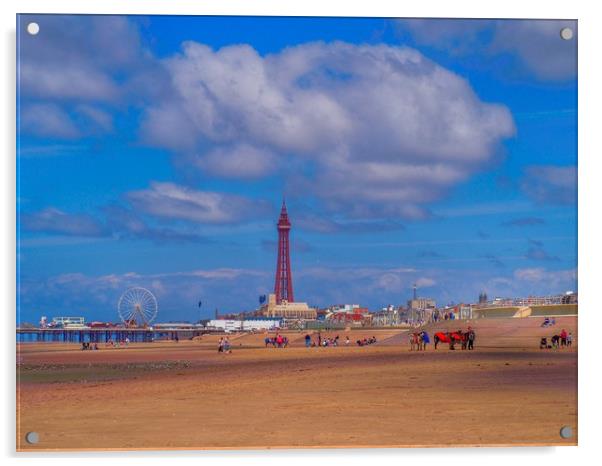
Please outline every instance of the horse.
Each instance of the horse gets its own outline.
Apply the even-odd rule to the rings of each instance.
[[[456,332],[439,332],[435,333],[434,338],[434,348],[437,349],[438,343],[449,343],[449,346],[453,351],[455,343],[462,343],[462,349],[466,349],[468,338],[467,339],[468,334],[461,331]]]
[[[424,346],[422,338],[422,335],[419,333],[410,333],[409,336],[410,347],[410,351],[414,351],[415,349],[418,351],[422,350]]]
[[[443,332],[438,332],[434,334],[434,348],[437,349],[437,347],[440,342],[445,343],[449,343],[450,340],[447,334]]]

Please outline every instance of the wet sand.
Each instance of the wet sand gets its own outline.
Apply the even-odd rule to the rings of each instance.
[[[559,350],[538,350],[539,337],[560,332],[560,326],[571,330],[576,340],[576,318],[561,318],[554,329],[539,329],[540,319],[509,319],[472,321],[478,337],[475,351],[450,351],[446,346],[421,352],[409,352],[406,333],[398,330],[337,332],[342,338],[349,333],[351,341],[376,334],[379,344],[362,347],[303,348],[303,334],[290,333],[291,346],[284,349],[262,347],[264,335],[232,336],[233,354],[219,354],[216,350],[217,336],[205,336],[201,340],[131,345],[127,348],[82,351],[74,344],[24,344],[19,349],[18,429],[17,442],[19,450],[219,448],[353,447],[512,445],[575,445],[577,441],[577,347]],[[38,431],[41,442],[32,446],[21,440],[28,431]],[[572,426],[575,437],[562,440],[558,432],[563,425]],[[463,328],[466,322],[441,323],[437,327]]]

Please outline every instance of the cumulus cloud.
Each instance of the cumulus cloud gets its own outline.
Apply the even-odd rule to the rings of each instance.
[[[152,182],[149,189],[129,192],[126,197],[134,207],[148,214],[159,217],[183,220],[200,223],[221,224],[237,223],[250,219],[269,210],[269,205],[263,202],[255,201],[236,195],[207,191],[201,191],[171,183]]]
[[[424,204],[440,198],[447,189],[463,181],[491,160],[501,140],[514,135],[514,124],[506,106],[481,102],[467,81],[427,59],[415,50],[384,45],[354,45],[341,42],[303,44],[263,57],[248,45],[230,46],[217,50],[196,42],[185,42],[182,53],[165,61],[176,94],[167,102],[160,102],[146,113],[142,133],[148,142],[182,152],[189,152],[213,144],[215,148],[199,154],[197,165],[227,176],[254,176],[273,161],[264,151],[278,155],[286,166],[300,159],[312,176],[300,174],[289,179],[291,192],[304,191],[317,197],[332,211],[343,211],[352,218],[382,216],[420,218],[427,216]],[[240,164],[248,157],[258,166],[247,168]]]
[[[527,167],[521,182],[521,188],[527,195],[538,203],[547,204],[561,204],[568,205],[576,203],[577,195],[577,168],[574,166],[550,166],[542,165]]]
[[[575,78],[577,70],[577,39],[567,41],[560,39],[560,30],[565,27],[572,28],[576,38],[578,22],[570,20],[489,20],[469,19],[465,20],[447,19],[406,19],[398,21],[399,29],[409,32],[417,44],[447,51],[454,56],[484,57],[492,69],[491,62],[500,57],[509,57],[530,74],[541,80],[560,81]],[[504,73],[508,74],[508,67],[503,67]]]
[[[145,100],[158,97],[169,84],[162,68],[143,46],[136,23],[124,16],[80,15],[20,15],[18,58],[19,94],[22,111],[38,120],[61,116],[61,127],[42,125],[21,125],[20,130],[25,134],[70,138],[105,133],[113,129],[112,118],[107,109],[118,110],[125,104],[141,105]],[[26,26],[32,20],[40,25],[40,33],[34,36],[25,33]]]
[[[125,17],[101,16],[82,17],[24,15],[19,21],[38,21],[42,27],[37,37],[20,33],[20,85],[25,123],[20,126],[24,133],[69,138],[94,135],[114,131],[112,113],[130,104],[143,111],[140,136],[145,143],[170,149],[179,157],[179,166],[194,166],[213,177],[255,180],[278,173],[283,174],[289,194],[300,193],[317,198],[325,209],[354,219],[389,218],[424,218],[430,215],[426,206],[491,162],[501,141],[514,134],[514,125],[507,107],[481,101],[466,80],[426,58],[414,49],[384,45],[355,45],[342,42],[300,44],[263,57],[248,44],[229,46],[216,50],[196,42],[184,42],[181,53],[158,61],[145,47],[135,22]],[[50,113],[35,105],[54,106]],[[39,119],[51,120],[40,125]]]
[[[41,15],[20,15],[19,20],[22,33],[19,37],[19,68],[20,90],[23,96],[47,99],[71,99],[85,101],[113,101],[119,98],[121,93],[119,80],[111,73],[129,67],[141,57],[141,47],[137,27],[124,16]],[[32,21],[40,23],[40,33],[34,36],[24,33],[27,23]]]

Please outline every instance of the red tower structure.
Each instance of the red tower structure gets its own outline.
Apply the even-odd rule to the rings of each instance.
[[[275,292],[276,302],[279,304],[284,300],[288,302],[294,302],[292,278],[290,260],[289,235],[291,224],[288,217],[285,201],[283,202],[277,227],[278,233],[278,252],[274,294]]]

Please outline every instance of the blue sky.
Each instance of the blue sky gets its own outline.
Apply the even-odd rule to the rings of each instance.
[[[520,296],[559,293],[577,288],[576,198],[577,132],[576,23],[572,21],[406,20],[391,19],[21,15],[18,19],[18,221],[19,321],[37,321],[40,315],[84,315],[87,319],[116,320],[116,300],[130,286],[145,286],[157,294],[160,320],[190,320],[211,315],[216,307],[227,313],[255,308],[258,296],[273,289],[277,214],[285,195],[292,224],[292,265],[296,298],[318,306],[354,302],[374,308],[406,302],[416,282],[422,295],[435,297],[439,304],[474,301],[483,290],[490,296]],[[23,26],[32,21],[40,23],[40,34],[30,37]],[[573,27],[575,39],[563,42],[559,34],[561,27]]]

